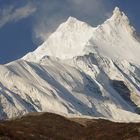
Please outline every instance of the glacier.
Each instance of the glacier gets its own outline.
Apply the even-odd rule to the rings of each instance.
[[[140,43],[135,30],[130,24],[128,17],[116,7],[113,12],[113,15],[102,24],[95,27],[90,26],[88,24],[73,17],[69,17],[67,21],[61,24],[56,31],[49,36],[43,44],[34,51],[29,53],[20,59],[4,65],[0,65],[0,119],[7,119],[21,116],[31,112],[52,112],[67,116],[92,117],[111,119],[111,120],[128,122],[131,121],[140,121],[140,61]]]

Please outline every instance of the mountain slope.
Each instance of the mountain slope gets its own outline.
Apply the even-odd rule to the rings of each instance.
[[[140,123],[120,123],[112,122],[107,120],[97,119],[76,118],[69,118],[50,113],[33,113],[21,118],[13,120],[0,122],[0,139],[3,140],[51,140],[49,139],[54,140],[58,139],[62,140],[75,140],[79,139],[86,140],[92,139],[97,140],[119,140],[126,139],[135,140],[139,140],[140,134]]]
[[[69,17],[67,21],[61,24],[56,31],[40,46],[33,52],[30,53],[23,57],[25,58],[22,58],[29,61],[38,62],[39,62],[40,59],[47,55],[57,57],[63,59],[72,58],[76,56],[86,53],[83,51],[86,44],[91,37],[93,32],[94,28],[87,24],[72,17]]]
[[[140,116],[138,115],[140,112],[140,70],[139,59],[140,45],[135,36],[135,31],[129,24],[128,19],[122,11],[121,13],[117,7],[114,11],[113,16],[102,24],[95,28],[90,26],[87,24],[71,17],[64,23],[60,25],[58,29],[39,47],[35,51],[28,54],[21,59],[5,65],[0,65],[0,100],[1,108],[0,117],[1,119],[10,118],[23,115],[27,113],[36,111],[39,112],[54,112],[60,114],[71,116],[90,116],[101,117],[111,119],[118,121],[140,121]]]
[[[88,59],[86,55],[81,61],[81,58],[77,58],[76,63],[77,67],[70,66],[62,62],[50,59],[45,60],[45,64],[40,64],[28,62],[20,60],[6,65],[1,67],[0,77],[1,85],[1,103],[2,109],[1,117],[7,117],[9,118],[25,114],[26,113],[34,111],[48,111],[57,113],[62,114],[72,114],[93,116],[100,117],[106,117],[110,119],[114,119],[118,121],[126,121],[135,119],[135,121],[139,120],[139,116],[133,114],[139,105],[139,97],[136,93],[136,89],[122,74],[118,69],[119,76],[123,78],[115,81],[123,81],[127,83],[135,92],[127,90],[127,85],[122,92],[122,94],[129,94],[124,96],[124,98],[114,89],[112,84],[113,80],[107,75],[103,69],[99,67],[99,64],[94,65],[94,57],[92,54]],[[119,83],[114,86],[118,87],[118,91],[120,88],[120,86],[125,86],[125,84]],[[110,69],[113,73],[112,67]],[[75,63],[73,60],[71,63]],[[80,67],[82,67],[82,71]],[[106,63],[103,64],[106,65]]]

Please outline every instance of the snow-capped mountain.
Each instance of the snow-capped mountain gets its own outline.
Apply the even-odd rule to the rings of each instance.
[[[55,32],[40,46],[33,52],[29,53],[22,58],[18,60],[5,65],[0,65],[0,106],[1,104],[0,115],[1,118],[10,118],[22,115],[33,111],[42,112],[48,111],[70,116],[72,115],[102,117],[119,121],[140,121],[140,116],[138,115],[140,112],[140,61],[140,43],[137,38],[134,28],[130,24],[126,15],[117,8],[115,8],[112,17],[105,21],[103,24],[96,27],[92,27],[89,25],[72,17],[69,18],[66,22],[61,24]]]
[[[23,58],[26,60],[35,62],[39,62],[45,55],[56,57],[60,59],[72,59],[73,57],[80,56],[91,53],[97,54],[98,53],[103,56],[110,58],[114,60],[126,60],[129,62],[135,63],[139,63],[140,57],[139,53],[140,51],[140,45],[135,36],[135,30],[134,28],[130,26],[129,21],[126,15],[117,8],[115,8],[112,17],[107,20],[101,25],[100,25],[96,28],[89,25],[76,19],[77,18],[70,17],[66,22],[61,24],[57,30],[39,47],[33,52],[28,54]],[[122,52],[126,52],[122,54]]]

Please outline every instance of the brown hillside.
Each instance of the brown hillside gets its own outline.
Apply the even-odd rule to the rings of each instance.
[[[48,113],[44,113],[44,114],[33,115],[29,115],[21,118],[19,119],[1,122],[0,123],[0,140],[140,140],[140,123],[116,123],[104,120],[98,120],[78,119],[71,119],[71,120],[55,114]]]

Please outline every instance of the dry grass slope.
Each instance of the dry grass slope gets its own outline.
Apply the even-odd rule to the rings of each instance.
[[[0,140],[140,140],[140,123],[116,123],[104,120],[96,120],[76,119],[71,119],[71,120],[55,114],[49,113],[43,113],[45,114],[34,115],[30,115],[23,117],[19,119],[7,121],[0,122]]]

